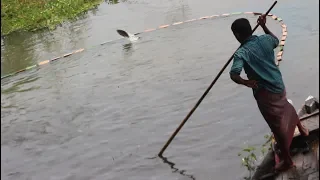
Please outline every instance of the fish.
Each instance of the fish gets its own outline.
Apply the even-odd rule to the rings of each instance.
[[[118,29],[117,31],[119,35],[121,35],[123,37],[127,38],[130,42],[134,42],[140,39],[140,37],[136,36],[138,34],[132,34],[127,32],[123,30]]]

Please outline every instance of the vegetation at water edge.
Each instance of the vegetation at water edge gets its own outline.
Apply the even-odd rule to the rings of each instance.
[[[54,29],[57,25],[68,19],[73,19],[82,13],[100,4],[103,0],[1,0],[1,34],[6,35],[12,32],[20,30],[33,31],[44,28]]]
[[[242,162],[242,166],[244,166],[248,171],[249,172],[248,176],[244,177],[245,180],[251,180],[253,174],[256,169],[257,165],[258,164],[256,164],[258,160],[257,155],[256,148],[252,146],[249,146],[245,148],[237,155],[241,157]],[[261,147],[260,151],[262,156],[264,156],[267,151],[270,150],[271,150],[271,146],[272,136],[268,135],[266,135],[263,137],[267,140],[266,141]]]

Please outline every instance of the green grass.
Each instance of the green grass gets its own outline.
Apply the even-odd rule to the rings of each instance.
[[[38,30],[44,28],[54,29],[57,25],[68,19],[74,19],[80,14],[100,4],[103,0],[1,0],[1,27],[2,35],[6,35],[12,32],[20,30],[29,31],[33,31]]]

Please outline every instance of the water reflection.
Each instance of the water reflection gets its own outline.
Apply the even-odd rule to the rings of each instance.
[[[131,42],[123,45],[124,54],[127,56],[128,56],[132,55],[133,51],[132,47],[132,43]]]
[[[135,50],[139,49],[139,46],[140,44],[149,43],[153,41],[149,39],[145,40],[147,39],[145,39],[142,41],[141,37],[138,38],[140,38],[138,42],[129,42],[122,45],[122,49],[124,53],[124,55],[126,58],[131,56]],[[138,33],[134,35],[140,34]],[[127,41],[127,39],[124,40]]]
[[[176,167],[174,167],[175,165],[176,164],[170,161],[165,157],[161,156],[159,156],[163,161],[164,163],[168,164],[173,171],[172,172],[174,173],[178,172],[180,174],[193,180],[197,180],[196,179],[193,175],[186,174],[186,170],[181,170]]]
[[[19,33],[15,33],[9,36],[3,37],[3,45],[1,49],[1,76],[20,70],[26,67],[34,64],[35,55],[35,51],[33,47],[35,43],[35,39],[30,36],[31,34],[32,33],[23,32]]]
[[[191,18],[191,8],[189,6],[187,1],[185,0],[179,0],[177,3],[173,1],[172,4],[169,9],[166,13],[166,19],[170,22],[174,22],[183,21],[188,19]]]
[[[88,21],[89,13],[85,13],[80,16],[74,21],[66,22],[58,26],[54,31],[42,30],[34,32],[16,32],[9,35],[1,37],[1,76],[20,70],[44,60],[54,58],[63,54],[68,53],[76,49],[81,48],[86,46],[85,44],[87,36],[87,32],[90,26],[91,21]],[[93,14],[97,13],[97,7],[92,9],[89,11]]]
[[[119,0],[106,0],[104,1],[108,4],[118,4],[119,2]]]
[[[36,89],[40,88],[38,87],[40,86],[34,87],[36,86],[28,87],[30,88],[21,89],[21,85],[22,86],[26,84],[31,83],[37,80],[38,79],[40,78],[38,77],[32,76],[28,76],[30,77],[27,77],[13,83],[13,85],[8,88],[4,89],[6,88],[1,88],[1,94],[9,94],[17,92],[21,92],[30,91]]]

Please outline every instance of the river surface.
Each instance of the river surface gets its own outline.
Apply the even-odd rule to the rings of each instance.
[[[251,90],[234,84],[228,77],[228,68],[168,148],[164,154],[169,162],[164,163],[161,158],[154,158],[176,128],[208,86],[238,45],[230,30],[232,21],[240,17],[247,17],[253,25],[257,17],[250,15],[242,15],[198,21],[141,34],[141,41],[132,44],[123,39],[100,45],[104,42],[120,38],[115,29],[124,29],[134,33],[161,25],[209,15],[246,11],[265,12],[273,1],[241,0],[205,0],[201,1],[173,0],[127,0],[116,4],[104,3],[75,22],[66,23],[52,32],[16,33],[1,40],[1,76],[44,60],[49,59],[80,48],[85,48],[85,51],[32,70],[1,80],[1,180],[125,180],[165,180],[207,179],[222,180],[241,179],[246,173],[237,154],[247,145],[259,146],[263,143],[264,137],[270,130],[260,114],[253,98]],[[298,109],[308,95],[319,96],[319,18],[319,1],[284,0],[279,2],[271,12],[282,18],[288,27],[288,35],[280,68],[285,81],[288,97],[293,100],[295,108]],[[268,25],[277,36],[281,36],[281,24],[268,18]],[[262,34],[260,27],[255,34]]]

